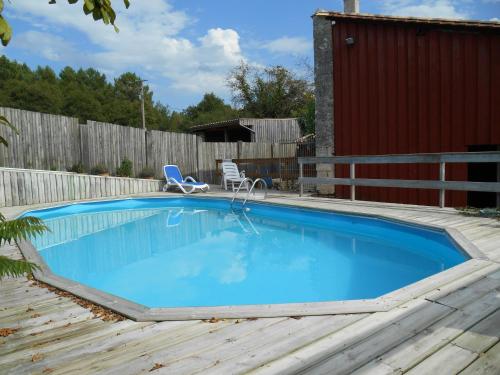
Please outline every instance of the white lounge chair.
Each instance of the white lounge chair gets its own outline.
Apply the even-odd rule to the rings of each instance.
[[[190,215],[192,216],[203,212],[207,212],[209,210],[197,210],[199,209],[188,210],[184,208],[175,208],[173,209],[168,211],[167,221],[166,226],[168,228],[176,227],[179,226],[182,221],[184,215]]]
[[[233,162],[223,162],[222,165],[223,175],[222,180],[222,184],[225,190],[229,189],[228,188],[228,183],[232,185],[232,189],[234,192],[237,188],[245,178],[245,171],[239,172],[237,165]],[[242,187],[248,190],[249,186],[248,180]]]
[[[166,180],[166,184],[163,188],[163,191],[167,191],[169,187],[173,186],[179,188],[182,192],[186,194],[190,194],[196,191],[200,191],[205,192],[209,190],[209,185],[202,182],[198,182],[190,176],[183,178],[183,177],[177,165],[165,165],[163,169]]]

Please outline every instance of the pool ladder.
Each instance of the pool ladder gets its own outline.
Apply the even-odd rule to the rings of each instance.
[[[248,183],[252,183],[250,189],[247,188],[247,193],[245,198],[242,204],[241,209],[243,210],[247,202],[250,197],[250,195],[254,190],[258,182],[259,183],[260,182],[264,189],[264,195],[262,199],[266,199],[267,195],[267,191],[268,189],[267,184],[264,179],[258,178],[253,181],[253,180],[247,177],[240,182],[240,184],[235,192],[234,191],[233,197],[231,203],[231,208],[233,208],[234,201],[235,201],[243,185],[247,185],[248,187]],[[255,191],[254,193],[254,199],[255,197]]]

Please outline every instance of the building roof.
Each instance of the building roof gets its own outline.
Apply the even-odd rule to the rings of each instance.
[[[500,29],[500,23],[491,21],[468,20],[450,19],[431,18],[409,17],[396,16],[378,15],[362,13],[350,14],[338,12],[326,11],[319,10],[313,16],[325,17],[335,19],[343,19],[357,21],[373,21],[388,22],[420,24],[451,26],[471,27],[478,28]]]
[[[234,119],[216,122],[210,123],[191,126],[189,129],[191,132],[195,132],[210,129],[216,129],[232,127],[240,126],[248,129],[247,126],[255,125],[250,122],[256,122],[269,120],[278,121],[287,121],[291,119],[297,119],[295,118],[274,118],[270,119],[266,118],[238,118]]]
[[[237,126],[240,126],[240,120],[239,118],[237,119],[233,119],[229,120],[210,123],[192,126],[191,126],[189,130],[193,132],[209,129],[221,128]]]

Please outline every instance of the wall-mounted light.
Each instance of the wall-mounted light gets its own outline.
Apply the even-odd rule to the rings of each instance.
[[[355,38],[350,36],[351,37],[347,37],[345,40],[346,44],[349,46],[351,46],[355,44]]]

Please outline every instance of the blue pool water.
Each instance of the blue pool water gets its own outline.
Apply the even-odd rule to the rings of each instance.
[[[248,213],[233,212],[227,199],[183,198],[139,199],[79,204],[27,213],[44,219],[51,231],[32,241],[54,273],[92,287],[150,307],[175,307],[314,302],[374,298],[464,262],[468,258],[441,232],[370,218],[256,203],[250,203]]]

